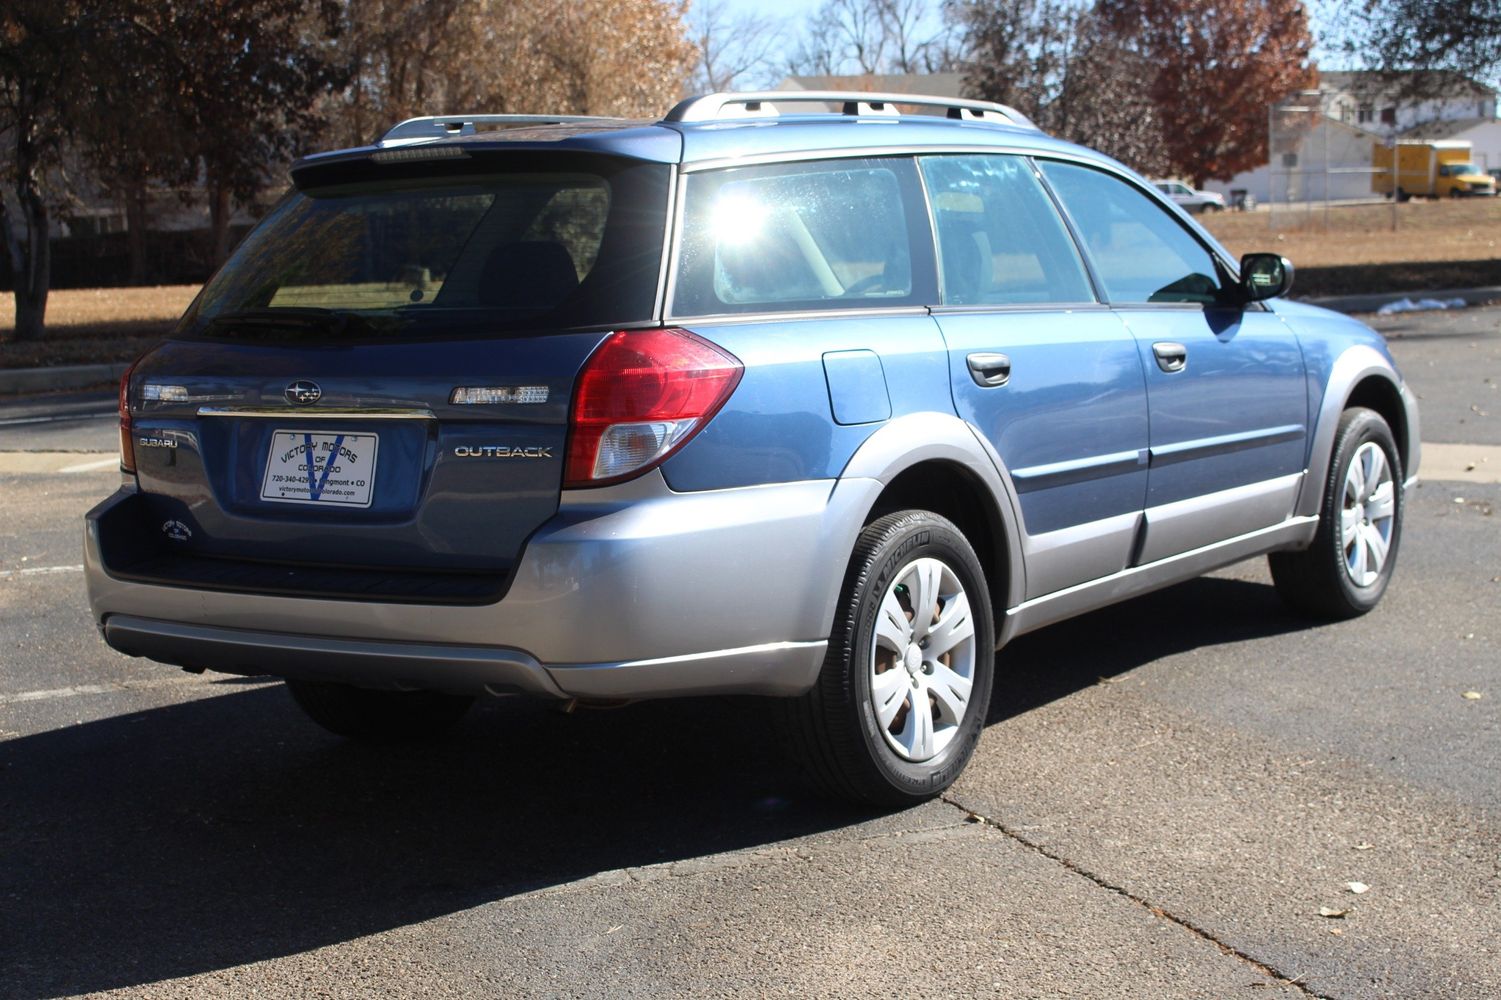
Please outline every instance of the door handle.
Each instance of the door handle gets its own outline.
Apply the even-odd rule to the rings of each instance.
[[[1011,371],[1011,361],[1007,355],[996,353],[974,353],[967,356],[967,364],[974,382],[981,387],[999,387],[1008,383]]]
[[[1174,373],[1186,369],[1186,348],[1183,344],[1172,342],[1159,342],[1154,344],[1152,349],[1159,367],[1163,372]]]

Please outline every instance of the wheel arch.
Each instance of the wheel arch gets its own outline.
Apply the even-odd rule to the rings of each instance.
[[[1391,428],[1402,457],[1404,479],[1415,475],[1420,457],[1418,417],[1415,400],[1388,359],[1372,347],[1360,345],[1346,350],[1335,363],[1329,375],[1311,433],[1307,475],[1295,511],[1297,515],[1317,516],[1332,455],[1333,445],[1341,414],[1351,406],[1367,407],[1381,414]]]
[[[1007,609],[1021,602],[1026,586],[1015,495],[1003,466],[970,425],[950,414],[920,413],[892,420],[870,437],[855,453],[841,475],[841,483],[876,480],[881,486],[863,507],[861,519],[853,534],[876,518],[897,509],[928,509],[953,521],[970,541],[985,570],[999,637]],[[837,593],[830,598],[830,617]]]

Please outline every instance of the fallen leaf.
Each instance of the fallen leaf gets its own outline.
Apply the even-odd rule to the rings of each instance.
[[[1369,891],[1370,887],[1365,883],[1357,881],[1351,881],[1345,883],[1347,889],[1354,894],[1363,894]]]
[[[1467,700],[1481,700],[1485,695],[1481,692],[1475,691],[1465,691],[1462,695],[1463,698]]]
[[[1321,917],[1332,919],[1342,919],[1353,910],[1349,908],[1334,908],[1325,906],[1321,906],[1318,912]]]
[[[1330,934],[1336,936],[1342,936],[1343,930],[1339,928],[1330,928],[1329,931]]]
[[[1373,849],[1376,845],[1366,842],[1361,843],[1353,846],[1353,849],[1359,851],[1365,851]]]

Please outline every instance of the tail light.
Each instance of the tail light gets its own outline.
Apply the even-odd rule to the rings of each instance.
[[[137,358],[125,371],[120,379],[118,408],[119,420],[120,468],[124,472],[132,473],[136,472],[133,442],[133,426],[129,408],[129,391],[130,381],[134,371],[141,359]]]
[[[743,367],[737,358],[689,332],[677,328],[615,332],[599,346],[584,367],[573,400],[564,487],[591,487],[617,482],[653,468],[683,446],[724,404],[742,377]]]

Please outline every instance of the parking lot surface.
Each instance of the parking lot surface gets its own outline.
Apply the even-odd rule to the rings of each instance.
[[[1396,579],[1380,608],[1357,622],[1315,625],[1284,611],[1259,560],[1024,637],[1001,652],[988,729],[969,771],[943,800],[885,815],[826,804],[804,791],[766,704],[752,699],[655,703],[565,715],[541,703],[497,699],[474,713],[452,741],[412,748],[366,748],[343,743],[306,722],[275,681],[182,673],[108,651],[90,623],[79,570],[81,515],[117,482],[111,400],[72,396],[0,406],[0,997],[261,995],[267,997],[789,995],[1072,997],[1493,997],[1501,994],[1501,528],[1501,311],[1481,309],[1379,320],[1424,409],[1425,481],[1411,494]]]

